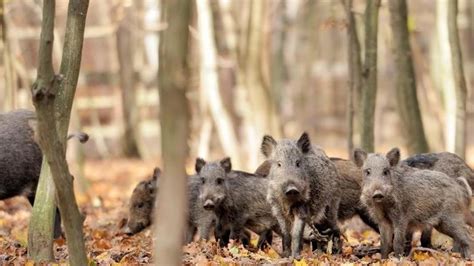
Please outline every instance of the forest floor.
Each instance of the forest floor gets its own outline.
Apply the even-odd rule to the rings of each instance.
[[[109,160],[105,161],[90,161],[86,163],[85,174],[90,183],[87,194],[78,193],[78,199],[81,211],[87,216],[84,225],[85,236],[88,253],[92,265],[126,265],[149,264],[152,260],[151,255],[152,245],[151,230],[149,229],[130,237],[122,233],[127,215],[128,199],[137,183],[151,175],[154,166],[153,161],[146,162],[127,160]],[[380,265],[424,265],[472,263],[461,259],[459,254],[445,251],[450,249],[451,245],[449,238],[438,234],[434,234],[434,243],[438,248],[434,250],[418,250],[411,253],[409,257],[401,259],[393,258],[386,260],[381,260],[379,252],[359,258],[354,255],[362,247],[378,247],[380,243],[377,234],[361,225],[361,221],[353,221],[345,225],[345,239],[342,255],[333,255],[311,252],[309,247],[305,247],[300,261],[279,258],[278,252],[281,247],[278,239],[274,240],[274,246],[264,251],[249,250],[237,245],[222,249],[218,248],[215,242],[195,242],[183,248],[184,253],[183,264],[196,265],[272,264],[285,265],[335,264],[356,265],[365,265],[369,264]],[[27,258],[27,230],[31,207],[26,199],[19,197],[0,202],[0,264],[19,265],[29,264],[34,265]],[[62,264],[66,262],[68,254],[67,247],[64,239],[55,240],[55,254],[57,261]],[[251,243],[257,242],[254,237]]]

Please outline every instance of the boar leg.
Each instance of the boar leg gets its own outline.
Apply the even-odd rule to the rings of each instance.
[[[294,258],[298,257],[301,251],[302,247],[303,234],[305,225],[305,222],[303,218],[298,215],[295,215],[293,226],[291,234],[291,254]]]
[[[465,226],[464,217],[460,217],[458,216],[445,217],[441,222],[436,228],[440,232],[449,236],[453,238],[455,246],[464,258],[470,258],[470,253],[471,239],[468,231]]]
[[[272,205],[272,213],[276,219],[279,225],[281,233],[282,239],[282,252],[281,256],[284,257],[289,257],[291,248],[291,235],[289,230],[289,226],[279,207],[275,203],[270,205]]]
[[[271,230],[264,230],[259,236],[257,247],[262,250],[268,246],[272,244],[273,235],[273,231]]]
[[[420,242],[421,242],[421,246],[424,247],[431,248],[432,246],[431,242],[432,228],[431,226],[426,226],[422,231]]]
[[[393,223],[394,229],[394,234],[393,245],[394,251],[396,256],[403,256],[404,254],[404,249],[406,240],[407,230],[407,225],[402,216],[402,220],[401,218],[400,221]]]
[[[379,224],[379,225],[381,241],[381,254],[383,259],[386,259],[392,250],[393,232],[392,226],[385,221]]]

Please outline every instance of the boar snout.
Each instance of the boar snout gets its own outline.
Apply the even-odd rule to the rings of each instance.
[[[381,202],[383,200],[384,196],[382,192],[383,191],[378,190],[374,191],[374,192],[372,196],[372,199],[376,202]]]
[[[215,208],[215,204],[214,201],[213,201],[209,199],[205,201],[203,205],[203,208],[206,210],[213,210]]]
[[[285,194],[287,197],[294,198],[298,197],[300,195],[300,191],[299,190],[296,186],[292,185],[289,185],[285,190]]]

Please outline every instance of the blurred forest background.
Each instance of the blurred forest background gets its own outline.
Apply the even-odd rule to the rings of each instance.
[[[190,160],[198,155],[207,158],[219,158],[225,155],[231,156],[236,167],[252,170],[260,163],[259,146],[263,133],[276,136],[295,137],[305,131],[332,156],[347,157],[349,132],[348,121],[350,90],[348,60],[348,20],[343,1],[317,0],[297,0],[247,1],[213,0],[210,5],[193,9],[193,23],[189,26],[191,51],[189,58],[191,81],[187,95],[191,109]],[[72,117],[72,130],[83,130],[92,137],[87,144],[70,149],[76,158],[96,159],[122,157],[149,159],[160,158],[159,98],[157,84],[159,32],[168,26],[159,20],[159,0],[110,0],[106,1],[91,1],[87,19],[81,71]],[[452,118],[455,101],[452,73],[448,70],[450,59],[446,21],[446,1],[419,0],[409,1],[408,26],[417,87],[417,94],[427,140],[431,151],[453,150]],[[32,109],[30,89],[36,75],[38,45],[41,19],[41,1],[17,0],[2,2],[4,12],[0,18],[2,36],[0,51],[0,111],[22,108]],[[375,117],[375,147],[378,152],[393,146],[398,146],[407,151],[402,123],[396,109],[396,84],[397,78],[388,3],[382,0],[379,16],[378,47],[378,86]],[[474,1],[460,0],[458,22],[467,87],[474,83],[474,52],[470,48],[474,42]],[[54,51],[55,65],[58,68],[66,17],[67,1],[57,1]],[[365,1],[355,0],[352,7],[362,51],[364,51],[364,19]],[[469,89],[467,95],[467,132],[473,132],[474,99]],[[468,133],[466,141],[468,162],[474,162],[474,137]],[[359,147],[358,132],[354,130],[354,145]],[[198,13],[210,19],[199,22]],[[210,27],[200,29],[200,22]]]

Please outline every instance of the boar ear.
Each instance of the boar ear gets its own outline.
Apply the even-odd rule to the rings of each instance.
[[[227,173],[229,173],[232,169],[231,159],[228,157],[225,158],[220,161],[221,168],[222,167],[225,171]]]
[[[353,160],[354,162],[359,168],[362,167],[363,164],[367,157],[367,153],[363,150],[358,148],[356,148],[353,153]]]
[[[150,194],[154,194],[155,192],[156,182],[147,182],[146,187],[148,191]]]
[[[269,157],[270,157],[277,143],[274,138],[268,135],[265,135],[263,138],[261,146],[261,150],[264,156],[268,158]]]
[[[300,148],[303,153],[306,153],[310,151],[311,147],[311,143],[309,137],[309,136],[305,131],[300,137],[297,142],[298,147]]]
[[[255,171],[255,174],[259,176],[266,177],[270,174],[269,173],[271,166],[271,162],[269,160],[265,160]]]
[[[152,179],[156,181],[159,177],[161,174],[161,169],[159,167],[155,167],[153,174]]]
[[[400,159],[400,152],[399,148],[393,148],[386,154],[386,158],[387,158],[390,164],[390,166],[395,166],[399,163]]]
[[[196,173],[199,173],[206,163],[206,161],[205,160],[201,158],[197,158],[195,163],[195,167]]]

